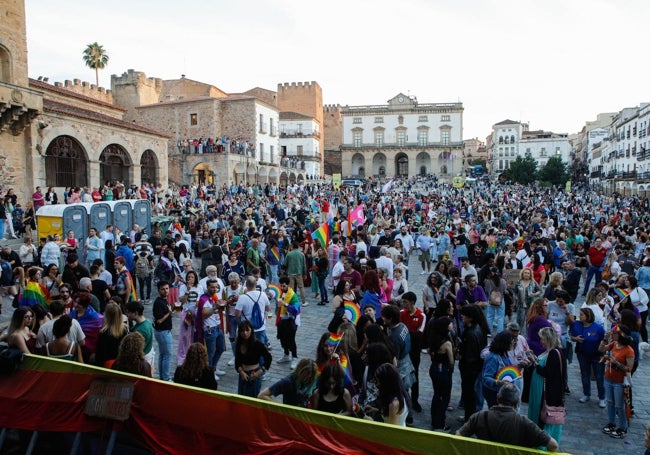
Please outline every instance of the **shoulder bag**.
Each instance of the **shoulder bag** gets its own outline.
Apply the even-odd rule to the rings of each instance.
[[[562,425],[565,423],[566,411],[564,404],[560,406],[551,406],[547,405],[545,395],[540,412],[540,419],[543,423],[551,425]],[[558,350],[558,354],[560,357],[560,377],[562,377],[562,362],[561,355]]]

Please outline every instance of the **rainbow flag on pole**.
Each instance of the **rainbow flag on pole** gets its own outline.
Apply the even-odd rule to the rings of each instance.
[[[272,255],[275,260],[279,262],[280,260],[280,254],[279,250],[276,246],[272,246],[270,250]]]
[[[330,227],[328,223],[325,223],[316,230],[311,235],[314,240],[319,240],[323,248],[327,248],[329,243],[330,237]]]

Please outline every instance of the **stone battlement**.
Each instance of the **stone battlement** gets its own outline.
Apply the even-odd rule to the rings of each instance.
[[[145,73],[140,71],[136,71],[132,69],[129,69],[120,76],[113,74],[111,77],[111,81],[113,88],[117,85],[137,85],[142,86],[144,85],[153,87],[159,90],[162,89],[163,81],[161,78],[147,77]]]
[[[55,82],[51,85],[55,87],[64,89],[74,93],[82,95],[93,99],[111,104],[113,103],[113,99],[112,92],[103,87],[99,87],[89,82],[78,79],[71,80],[66,80],[63,82]],[[49,83],[49,78],[47,77],[39,76],[37,80],[43,83]]]
[[[315,89],[320,87],[316,81],[312,81],[310,82],[307,81],[303,82],[287,82],[278,84],[278,90],[289,90],[297,88],[302,88]]]

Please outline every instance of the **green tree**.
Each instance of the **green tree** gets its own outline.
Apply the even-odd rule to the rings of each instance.
[[[515,160],[511,162],[508,170],[506,176],[511,181],[522,184],[529,184],[535,181],[535,179],[537,168],[537,162],[532,157],[528,156],[524,158],[518,155]]]
[[[101,45],[96,42],[93,43],[88,45],[83,52],[83,59],[86,65],[90,68],[95,70],[96,74],[96,85],[99,86],[98,79],[98,69],[104,69],[109,61],[109,57],[102,45]]]
[[[548,182],[554,185],[564,185],[568,179],[567,170],[567,166],[559,156],[552,156],[547,162],[538,172],[538,180]]]

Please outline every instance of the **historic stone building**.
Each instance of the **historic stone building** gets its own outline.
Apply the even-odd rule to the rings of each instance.
[[[463,115],[463,103],[419,103],[415,97],[410,97],[400,93],[388,101],[386,105],[346,106],[342,108],[342,176],[388,178],[433,175],[444,181],[450,181],[453,176],[461,174],[463,170],[463,156],[464,144],[462,139]]]
[[[341,159],[341,150],[343,126],[342,107],[338,105],[325,105],[323,109],[323,117],[324,125],[323,129],[324,141],[324,159],[325,163],[324,172],[327,175],[332,175],[336,173],[342,174]]]
[[[121,179],[127,184],[167,182],[167,154],[165,134],[124,120],[124,110],[114,105],[111,93],[88,83],[77,80],[51,84],[44,78],[28,79],[25,8],[23,0],[8,0],[0,3],[0,82],[0,183],[6,188],[13,186],[21,201],[28,200],[36,187],[53,186],[60,190],[67,186],[98,186],[107,180]]]

